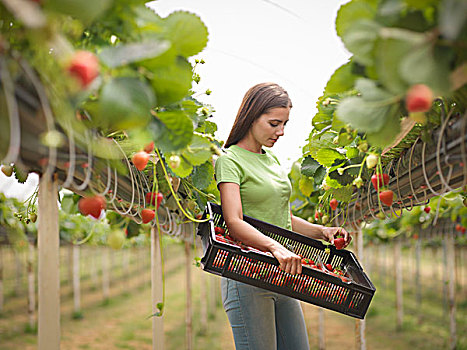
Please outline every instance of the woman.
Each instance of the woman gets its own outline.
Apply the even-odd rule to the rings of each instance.
[[[231,236],[247,245],[263,251],[268,251],[279,261],[281,269],[291,274],[301,274],[301,258],[272,239],[264,235],[242,219],[244,214],[316,239],[322,239],[332,243],[338,229],[343,234],[347,246],[350,240],[348,233],[340,228],[315,225],[292,215],[289,208],[289,200],[292,188],[287,175],[271,151],[262,147],[273,147],[278,138],[284,134],[284,128],[289,119],[289,114],[292,104],[286,91],[275,83],[262,83],[252,87],[245,95],[225,146],[228,152],[217,159],[215,166],[216,180],[219,188],[224,219]],[[221,282],[223,304],[233,331],[236,349],[263,350],[286,349],[300,350],[309,348],[307,334],[303,315],[299,302],[292,298],[229,279],[223,278]]]

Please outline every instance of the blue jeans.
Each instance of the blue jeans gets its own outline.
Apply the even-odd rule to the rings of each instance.
[[[309,350],[308,338],[302,310],[298,301],[292,298],[226,278],[222,278],[221,282],[222,302],[232,328],[236,350]]]

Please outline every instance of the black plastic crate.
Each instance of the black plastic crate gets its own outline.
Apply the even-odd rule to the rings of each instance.
[[[204,270],[219,275],[282,294],[347,315],[357,318],[363,319],[375,292],[375,287],[364,272],[353,253],[344,249],[338,250],[331,245],[326,253],[326,245],[319,241],[250,217],[245,215],[243,220],[249,223],[261,232],[277,241],[287,248],[304,258],[320,261],[324,264],[331,264],[333,268],[338,267],[347,273],[348,278],[342,278],[324,271],[303,266],[301,275],[292,275],[279,269],[279,263],[271,254],[225,242],[215,240],[215,227],[221,227],[228,235],[228,229],[223,219],[221,206],[209,202],[203,216],[210,215],[210,220],[199,225],[197,234],[202,238],[204,255],[201,261]]]

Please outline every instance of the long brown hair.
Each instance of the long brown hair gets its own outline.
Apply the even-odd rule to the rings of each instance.
[[[235,120],[228,138],[224,146],[226,148],[239,142],[247,133],[254,121],[271,109],[280,107],[287,108],[291,108],[292,104],[287,92],[277,84],[273,83],[260,83],[250,88],[245,95],[239,109]]]

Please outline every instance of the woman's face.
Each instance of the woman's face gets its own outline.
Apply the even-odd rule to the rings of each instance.
[[[250,130],[251,135],[253,136],[254,140],[263,146],[268,147],[272,147],[280,136],[284,135],[284,128],[288,121],[289,117],[290,108],[279,107],[271,109],[266,113],[261,115],[253,124]]]

